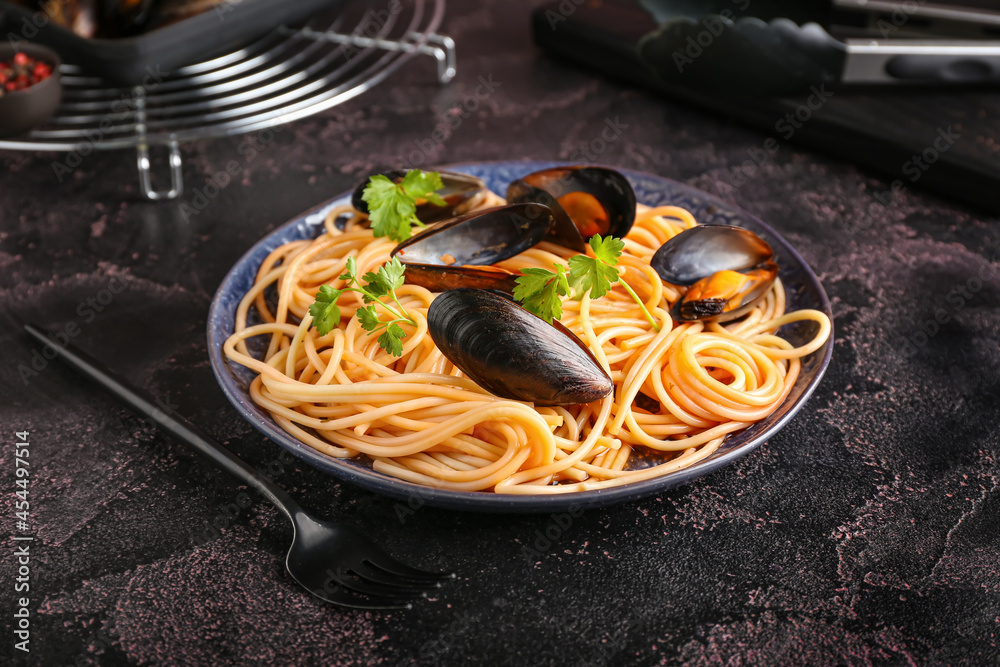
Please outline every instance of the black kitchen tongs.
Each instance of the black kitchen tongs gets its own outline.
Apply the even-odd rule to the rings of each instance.
[[[971,0],[891,2],[880,0],[766,0],[638,0],[655,18],[661,26],[638,43],[639,56],[666,81],[706,90],[724,86],[737,92],[778,93],[794,92],[825,83],[876,84],[1000,84],[1000,11],[970,7]]]

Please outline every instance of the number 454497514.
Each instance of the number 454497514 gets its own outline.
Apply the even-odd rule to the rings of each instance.
[[[30,452],[28,439],[29,435],[28,431],[14,432],[17,439],[15,443],[15,460],[16,492],[17,500],[15,504],[15,515],[17,528],[22,531],[27,530],[30,505],[28,501],[29,464],[28,460]]]

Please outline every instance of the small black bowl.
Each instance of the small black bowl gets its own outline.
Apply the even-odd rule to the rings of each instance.
[[[61,61],[57,53],[45,47],[25,43],[16,48],[9,44],[0,45],[0,62],[10,62],[16,53],[22,52],[34,59],[50,65],[53,73],[42,82],[20,91],[6,92],[0,98],[0,138],[19,134],[44,123],[54,114],[61,101],[62,89],[59,72]]]

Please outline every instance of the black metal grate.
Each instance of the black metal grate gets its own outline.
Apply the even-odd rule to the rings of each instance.
[[[135,148],[141,184],[149,199],[170,199],[182,194],[180,143],[211,137],[235,135],[284,124],[326,110],[373,88],[415,55],[430,55],[437,60],[439,81],[445,84],[455,76],[455,48],[451,38],[435,34],[444,13],[444,0],[375,0],[342,7],[334,15],[315,17],[300,28],[282,27],[233,53],[179,69],[166,78],[153,71],[143,85],[129,88],[115,87],[69,66],[62,66],[63,101],[54,119],[23,137],[0,141],[0,149],[70,151]],[[172,187],[167,191],[154,191],[150,183],[148,147],[161,145],[170,148]]]

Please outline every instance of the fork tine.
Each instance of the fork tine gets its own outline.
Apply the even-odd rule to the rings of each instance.
[[[382,552],[373,550],[365,555],[365,561],[391,574],[415,580],[430,583],[451,580],[456,578],[455,573],[436,573],[416,569],[402,563]]]
[[[369,580],[359,574],[355,576],[338,577],[335,581],[341,586],[353,592],[366,595],[370,595],[405,598],[415,598],[426,597],[423,589],[386,585],[374,580]]]
[[[442,586],[442,582],[437,580],[428,580],[418,581],[398,575],[377,567],[367,562],[363,562],[358,565],[352,567],[352,571],[358,575],[368,580],[389,586],[403,588],[409,588],[423,590],[431,589],[436,590]]]
[[[377,610],[382,609],[412,609],[413,605],[409,600],[383,595],[370,595],[364,596],[355,594],[343,588],[338,588],[333,590],[317,589],[307,589],[315,596],[325,601],[342,606],[359,609]]]

